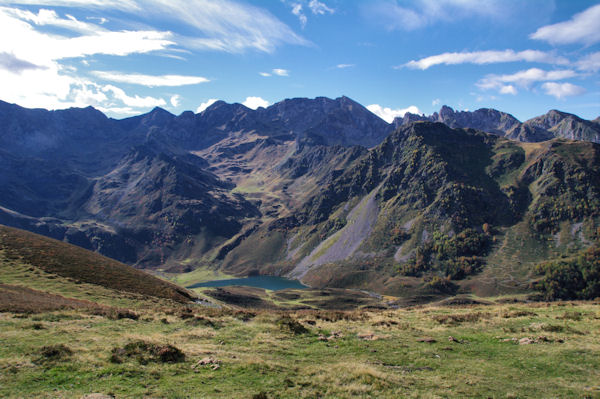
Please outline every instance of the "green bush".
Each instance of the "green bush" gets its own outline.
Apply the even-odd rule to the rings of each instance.
[[[437,292],[447,294],[454,294],[458,287],[447,277],[443,278],[435,275],[432,279],[425,283],[425,287],[429,288]]]

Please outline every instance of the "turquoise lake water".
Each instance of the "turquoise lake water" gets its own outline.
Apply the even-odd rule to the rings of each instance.
[[[298,281],[275,276],[249,276],[251,277],[233,279],[217,280],[194,284],[185,288],[212,287],[219,287],[232,286],[234,285],[256,287],[270,290],[295,289],[303,289],[308,287]]]

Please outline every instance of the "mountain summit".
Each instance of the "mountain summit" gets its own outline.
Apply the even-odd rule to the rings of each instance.
[[[397,127],[417,121],[441,122],[452,128],[471,128],[525,142],[537,142],[544,141],[559,137],[577,140],[589,141],[600,143],[600,118],[593,121],[588,121],[580,118],[575,115],[551,109],[547,114],[533,118],[523,123],[511,115],[497,110],[485,108],[474,111],[456,111],[445,105],[439,111],[429,116],[406,113],[403,117],[397,117],[392,124]]]

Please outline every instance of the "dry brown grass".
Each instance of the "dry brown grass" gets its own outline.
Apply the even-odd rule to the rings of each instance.
[[[90,311],[96,312],[108,310],[109,308],[89,301],[67,298],[61,296],[35,290],[26,287],[0,284],[0,312],[27,313],[39,313],[60,310],[84,309]]]

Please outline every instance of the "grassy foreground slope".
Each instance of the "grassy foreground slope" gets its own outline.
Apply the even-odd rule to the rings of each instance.
[[[0,312],[0,396],[8,398],[80,398],[93,392],[119,398],[322,398],[369,397],[386,398],[408,397],[557,398],[595,398],[600,396],[600,307],[598,303],[573,303],[499,304],[458,308],[430,306],[399,310],[342,312],[328,311],[267,312],[201,308],[151,308],[141,312],[138,320],[115,320],[71,310],[30,315]]]
[[[0,225],[0,260],[3,270],[25,265],[38,270],[38,273],[43,272],[70,279],[79,283],[86,283],[119,291],[168,299],[180,302],[189,302],[191,298],[188,292],[176,285],[165,281],[111,259],[73,245],[65,243],[29,232]]]

